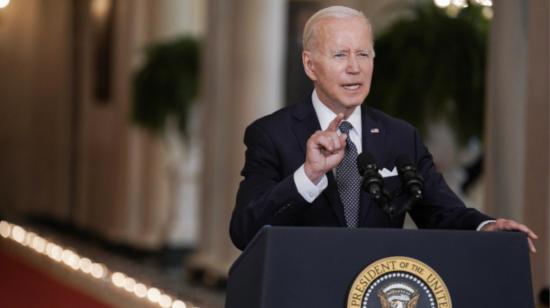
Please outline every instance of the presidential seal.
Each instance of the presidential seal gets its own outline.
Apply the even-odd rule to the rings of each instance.
[[[358,275],[353,283],[348,295],[347,308],[451,308],[452,304],[449,292],[445,284],[441,278],[431,267],[420,261],[412,258],[396,256],[378,260],[369,265]]]

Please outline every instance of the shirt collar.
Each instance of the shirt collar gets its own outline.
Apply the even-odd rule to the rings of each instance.
[[[321,130],[326,130],[331,122],[337,115],[325,105],[319,98],[315,90],[313,90],[312,97],[313,106],[320,124]],[[353,131],[360,137],[362,132],[361,113],[361,109],[358,105],[349,117],[345,120],[351,123],[353,127],[352,131]]]

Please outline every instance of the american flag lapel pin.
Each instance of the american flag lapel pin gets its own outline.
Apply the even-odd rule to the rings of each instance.
[[[371,128],[370,131],[370,133],[375,134],[381,133],[379,132],[381,131],[377,128]]]

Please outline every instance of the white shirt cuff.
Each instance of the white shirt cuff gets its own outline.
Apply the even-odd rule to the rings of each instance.
[[[494,223],[497,221],[495,220],[487,220],[483,222],[477,227],[476,231],[480,231],[483,227],[487,225],[487,224]]]
[[[321,194],[323,190],[325,190],[328,185],[328,180],[326,175],[323,176],[318,184],[316,185],[309,179],[305,173],[304,166],[303,164],[301,167],[296,170],[293,176],[295,184],[299,193],[307,202],[311,203]]]

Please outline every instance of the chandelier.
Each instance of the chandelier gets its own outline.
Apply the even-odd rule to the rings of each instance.
[[[456,17],[462,9],[466,8],[471,5],[476,5],[482,7],[482,13],[485,18],[491,19],[493,15],[492,4],[493,6],[493,0],[434,0],[434,3],[436,6],[445,10],[449,16]]]

